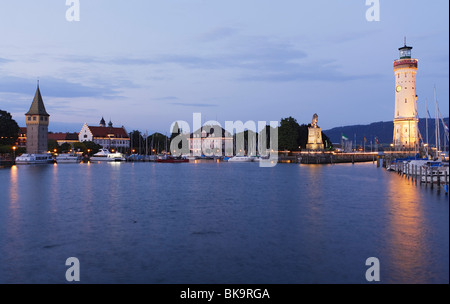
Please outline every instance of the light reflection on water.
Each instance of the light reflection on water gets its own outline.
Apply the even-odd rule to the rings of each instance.
[[[365,283],[365,259],[374,256],[380,258],[382,283],[448,283],[448,198],[370,164],[321,166],[279,165],[273,168],[260,168],[255,164],[174,164],[136,163],[89,163],[46,166],[23,166],[0,170],[0,192],[3,196],[0,207],[0,282],[60,283],[64,278],[66,258],[72,256],[81,258],[85,283],[361,283]]]

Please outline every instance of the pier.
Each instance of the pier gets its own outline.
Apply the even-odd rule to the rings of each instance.
[[[396,173],[412,181],[416,184],[423,184],[427,187],[430,186],[432,190],[435,186],[439,190],[443,187],[446,194],[448,194],[449,178],[449,162],[443,162],[430,160],[418,159],[398,158],[388,157],[385,162],[381,162],[381,166],[386,168],[388,170]],[[380,162],[376,163],[380,166]]]
[[[377,152],[366,152],[342,153],[331,151],[303,151],[299,152],[279,152],[279,163],[288,163],[311,164],[326,164],[349,163],[374,162],[377,158]]]

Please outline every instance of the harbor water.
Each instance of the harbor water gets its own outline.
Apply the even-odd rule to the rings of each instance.
[[[366,259],[376,257],[380,263],[380,283],[449,283],[449,203],[447,195],[377,167],[373,164],[307,165],[279,164],[272,168],[261,168],[255,163],[166,164],[152,163],[84,163],[74,164],[16,166],[0,170],[0,283],[66,283],[66,258],[75,257],[80,261],[80,283],[183,283],[287,284],[310,283],[366,283]]]

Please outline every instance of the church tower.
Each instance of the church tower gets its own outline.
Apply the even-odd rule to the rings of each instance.
[[[27,132],[27,141],[26,145],[28,154],[36,154],[47,153],[48,149],[48,135],[49,115],[46,111],[40,91],[38,82],[37,89],[32,103],[29,111],[25,114],[26,118]]]
[[[419,143],[417,109],[416,80],[416,76],[418,65],[418,60],[411,58],[411,53],[412,47],[406,45],[406,40],[405,45],[399,49],[400,55],[400,59],[394,61],[395,83],[395,110],[393,143],[396,150],[400,150],[404,149],[409,150],[413,150]]]

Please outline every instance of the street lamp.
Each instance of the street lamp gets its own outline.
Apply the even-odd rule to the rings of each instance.
[[[15,154],[16,146],[14,146],[12,147],[13,151],[13,158],[15,161]]]

